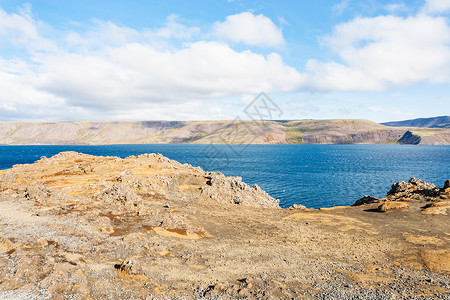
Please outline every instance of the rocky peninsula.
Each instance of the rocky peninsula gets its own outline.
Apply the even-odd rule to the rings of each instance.
[[[147,154],[125,158],[92,156],[73,152],[64,152],[49,158],[43,157],[35,163],[0,171],[0,299],[199,299],[311,299],[391,299],[395,298],[446,299],[450,298],[450,180],[441,188],[414,178],[406,182],[395,183],[383,199],[366,196],[355,202],[354,206],[312,209],[297,205],[289,209],[280,209],[277,201],[256,185],[249,186],[238,177],[229,177],[168,159],[159,154]]]

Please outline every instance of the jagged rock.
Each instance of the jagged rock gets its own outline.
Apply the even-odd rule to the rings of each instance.
[[[394,195],[398,193],[412,193],[418,191],[430,190],[434,190],[437,188],[436,187],[433,183],[429,183],[418,179],[413,177],[408,182],[402,181],[395,183],[391,186],[391,190],[388,193],[388,195]]]
[[[110,187],[106,188],[98,193],[94,194],[94,197],[101,200],[109,202],[118,202],[124,205],[131,205],[136,207],[142,202],[142,198],[132,190],[129,186],[125,185],[120,185],[115,183]]]
[[[434,189],[436,188],[435,184],[423,181],[413,177],[413,178],[410,179],[409,182],[410,183],[417,187],[418,190],[429,190]]]
[[[306,209],[306,206],[299,204],[294,204],[288,208],[290,209],[288,210],[297,210]]]
[[[206,185],[201,187],[201,196],[207,196],[214,200],[232,204],[236,204],[248,206],[259,206],[264,207],[279,208],[279,200],[275,199],[270,196],[263,190],[259,186],[255,184],[250,188],[247,184],[243,182],[241,177],[227,177],[223,174],[219,172],[205,172]]]
[[[376,203],[383,202],[379,198],[373,197],[369,195],[365,195],[365,196],[355,201],[355,203],[351,206],[358,206],[366,204]]]
[[[412,133],[412,132],[408,130],[404,134],[398,141],[398,143],[403,144],[409,144],[416,145],[420,143],[421,141],[421,137]]]
[[[24,196],[26,199],[35,201],[40,202],[44,202],[54,194],[54,191],[46,186],[42,185],[35,187],[30,187],[25,189]]]
[[[450,180],[446,180],[444,184],[444,188],[443,186],[444,189],[450,188]]]

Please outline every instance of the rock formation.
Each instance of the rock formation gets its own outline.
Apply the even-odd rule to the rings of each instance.
[[[407,144],[416,145],[420,143],[421,141],[421,137],[412,133],[412,132],[408,130],[404,134],[398,141],[398,143],[403,144]]]

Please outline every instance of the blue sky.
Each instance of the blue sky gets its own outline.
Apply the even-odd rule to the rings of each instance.
[[[284,1],[252,0],[180,1],[56,0],[22,1],[0,0],[0,121],[25,120],[69,121],[84,120],[206,120],[244,118],[243,110],[260,92],[265,91],[283,111],[281,119],[344,119],[362,118],[380,122],[450,114],[450,0],[385,1],[367,0]]]

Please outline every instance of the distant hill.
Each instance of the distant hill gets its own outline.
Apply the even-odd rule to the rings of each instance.
[[[166,144],[175,143],[182,144],[186,143],[205,144],[398,144],[413,144],[450,145],[450,128],[387,127],[368,120],[346,120],[302,120],[280,121],[157,121],[131,122],[0,122],[0,144],[15,145],[59,144],[86,145],[123,144]]]
[[[421,118],[409,120],[400,121],[396,121],[381,123],[382,125],[394,127],[413,127],[436,128],[450,128],[450,116],[437,116],[439,117],[425,118]]]

